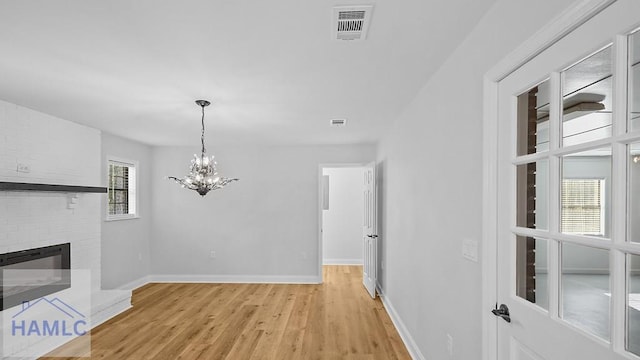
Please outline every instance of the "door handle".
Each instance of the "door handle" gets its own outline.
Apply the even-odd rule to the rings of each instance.
[[[378,238],[378,235],[373,235],[369,234],[368,236],[367,234],[367,237],[372,238]]]
[[[496,309],[492,310],[492,313],[496,316],[500,317],[504,320],[509,323],[511,322],[510,314],[507,305],[503,304],[502,303],[498,309],[496,303]]]

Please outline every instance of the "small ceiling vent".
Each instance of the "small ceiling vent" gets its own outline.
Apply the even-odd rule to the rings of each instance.
[[[335,40],[348,41],[355,41],[367,39],[366,37],[370,21],[373,6],[342,6],[340,7],[334,7],[333,26],[333,37]]]
[[[330,121],[330,125],[333,127],[342,127],[346,126],[346,119],[331,119]]]

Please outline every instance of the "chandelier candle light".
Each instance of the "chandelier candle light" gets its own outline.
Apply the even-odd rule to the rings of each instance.
[[[216,163],[213,156],[207,157],[204,142],[205,129],[204,124],[204,108],[211,103],[205,100],[197,100],[196,104],[202,107],[202,114],[201,155],[194,154],[194,159],[191,159],[190,172],[185,178],[167,177],[180,184],[185,188],[197,191],[203,197],[210,191],[222,188],[231,182],[239,180],[235,178],[226,178],[218,176],[216,169]]]

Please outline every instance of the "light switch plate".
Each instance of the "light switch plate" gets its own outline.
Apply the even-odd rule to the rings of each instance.
[[[476,240],[472,239],[463,239],[462,252],[463,257],[471,261],[477,262],[478,260],[478,243]]]

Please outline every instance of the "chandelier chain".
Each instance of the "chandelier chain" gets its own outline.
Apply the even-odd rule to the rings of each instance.
[[[204,119],[204,109],[205,105],[201,105],[202,111],[202,121],[201,119],[202,128],[201,139],[202,149],[201,153],[203,158],[206,152],[206,151],[204,143],[205,130]]]

